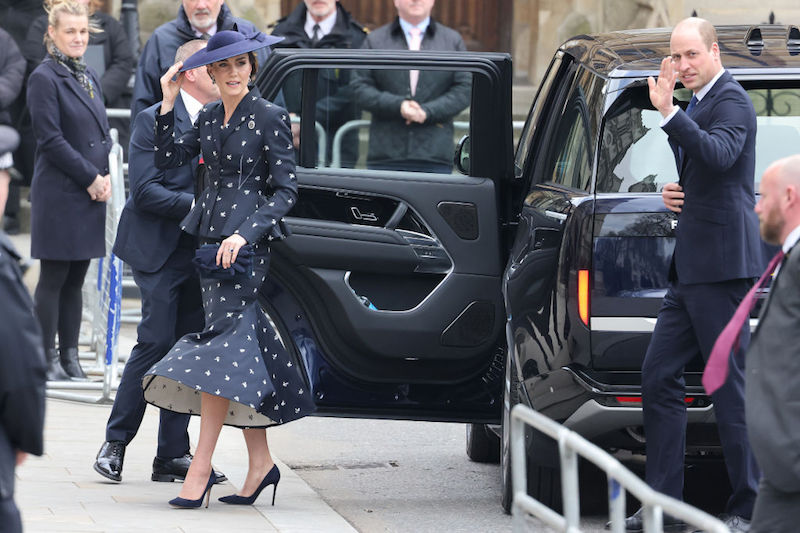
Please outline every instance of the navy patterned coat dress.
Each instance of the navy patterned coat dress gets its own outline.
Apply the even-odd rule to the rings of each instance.
[[[204,107],[192,129],[176,140],[173,133],[174,117],[172,112],[156,118],[155,164],[160,168],[173,168],[189,162],[200,153],[209,172],[210,183],[181,225],[184,230],[197,236],[201,242],[218,242],[233,234],[241,234],[255,249],[252,272],[242,277],[219,279],[200,276],[206,324],[204,331],[184,336],[161,361],[153,366],[143,377],[144,400],[160,407],[179,412],[199,415],[202,391],[231,400],[224,424],[244,428],[265,427],[290,421],[312,413],[314,404],[299,371],[258,302],[258,292],[268,273],[271,241],[285,238],[290,234],[282,218],[298,199],[292,139],[288,112],[261,97],[254,88],[238,105],[228,124],[224,124],[224,109],[220,101]]]

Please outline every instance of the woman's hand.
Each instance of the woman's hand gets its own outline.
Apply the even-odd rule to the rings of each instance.
[[[235,263],[240,248],[248,243],[240,234],[234,234],[222,241],[218,250],[216,258],[216,264],[218,265],[222,264],[225,269],[230,268],[233,263]]]
[[[105,202],[111,197],[110,175],[102,176],[98,174],[92,184],[86,189],[92,201]]]
[[[179,69],[183,66],[183,62],[179,61],[170,67],[164,75],[160,79],[163,98],[160,113],[162,115],[166,114],[172,110],[184,78],[184,73],[178,73]]]

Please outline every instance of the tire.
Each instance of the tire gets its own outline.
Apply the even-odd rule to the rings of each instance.
[[[502,417],[501,458],[501,505],[505,513],[510,514],[513,502],[513,491],[511,471],[510,438],[510,411],[519,401],[519,389],[520,383],[517,375],[513,368],[511,354],[507,352],[505,367],[505,374]],[[562,502],[560,474],[560,468],[537,465],[535,459],[529,455],[526,459],[527,465],[527,484],[528,494],[557,512],[561,512]],[[548,437],[539,436],[544,439]]]
[[[498,463],[500,460],[500,438],[484,424],[466,424],[466,451],[467,455],[471,461],[481,463]]]

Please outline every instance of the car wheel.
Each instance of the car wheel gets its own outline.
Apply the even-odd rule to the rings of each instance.
[[[500,438],[484,424],[466,424],[466,453],[470,460],[481,463],[498,463],[500,459]]]
[[[501,464],[501,485],[502,495],[501,504],[504,511],[510,514],[513,501],[513,491],[511,469],[510,440],[510,411],[519,401],[519,381],[516,372],[512,370],[514,365],[509,352],[506,358],[503,402],[502,411]],[[561,494],[560,469],[555,467],[536,465],[535,458],[528,456],[527,461],[527,487],[529,495],[558,512],[561,510]],[[548,437],[540,436],[545,439]]]

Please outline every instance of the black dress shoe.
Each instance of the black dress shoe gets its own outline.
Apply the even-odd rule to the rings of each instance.
[[[626,532],[633,533],[640,533],[644,531],[643,509],[641,508],[632,515],[625,519],[625,526]],[[669,515],[665,514],[663,516],[663,532],[680,532],[684,531],[685,525],[682,521]],[[610,522],[606,524],[606,529],[610,529],[611,525]]]
[[[121,481],[121,473],[122,471],[126,444],[121,441],[106,441],[103,445],[98,453],[97,458],[94,464],[94,470],[103,476],[109,479],[117,482]]]
[[[166,458],[155,456],[153,463],[153,468],[151,478],[152,481],[161,482],[183,481],[184,480],[192,459],[192,455],[187,453],[183,456],[174,458]],[[214,472],[216,479],[215,483],[220,483],[227,481],[227,477],[223,474],[219,472]]]
[[[750,521],[740,516],[725,514],[721,514],[718,518],[725,523],[731,533],[749,533],[751,525]],[[693,533],[703,533],[703,530],[697,530]]]

